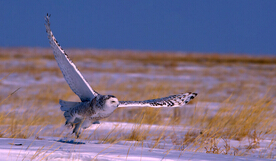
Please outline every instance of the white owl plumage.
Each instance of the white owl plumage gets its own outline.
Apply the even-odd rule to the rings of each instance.
[[[72,102],[60,100],[61,110],[64,111],[64,116],[66,120],[66,125],[70,127],[74,127],[73,132],[78,138],[82,127],[83,129],[87,128],[96,122],[111,115],[116,108],[121,107],[152,107],[156,108],[163,107],[180,107],[188,103],[189,101],[197,96],[197,93],[188,92],[188,93],[173,95],[166,97],[148,100],[142,101],[119,101],[115,96],[111,95],[102,95],[93,90],[90,85],[89,85],[75,65],[61,47],[55,38],[50,28],[50,15],[45,16],[45,24],[46,30],[50,44],[53,50],[53,54],[64,77],[69,86],[76,95],[80,98],[81,102]]]

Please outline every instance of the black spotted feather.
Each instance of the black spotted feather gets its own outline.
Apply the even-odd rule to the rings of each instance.
[[[189,101],[197,96],[197,93],[193,93],[189,92],[189,93],[180,94],[176,95],[173,95],[166,97],[155,99],[148,100],[142,101],[119,101],[119,107],[153,107],[157,108],[162,107],[180,107],[188,103]]]

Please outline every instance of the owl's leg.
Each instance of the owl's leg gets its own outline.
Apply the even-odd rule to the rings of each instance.
[[[65,120],[66,118],[65,126],[71,128],[73,128],[73,125],[76,118],[76,116],[71,114],[70,111],[65,111],[64,114]]]
[[[79,138],[79,136],[81,133],[81,123],[77,123],[76,125],[75,123],[75,128],[73,130],[72,134],[75,133],[76,137]]]

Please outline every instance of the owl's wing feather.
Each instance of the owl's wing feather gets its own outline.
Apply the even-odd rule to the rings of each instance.
[[[78,95],[82,102],[87,101],[93,99],[96,95],[97,97],[98,93],[92,89],[75,65],[70,59],[63,49],[61,47],[55,38],[50,28],[50,24],[49,19],[50,21],[50,15],[46,14],[48,15],[45,18],[45,24],[46,30],[50,44],[53,50],[53,53],[63,75],[65,79],[69,86],[76,95]]]
[[[197,93],[193,93],[189,92],[188,93],[173,95],[166,97],[155,99],[148,100],[142,101],[119,101],[119,107],[151,107],[155,108],[166,107],[180,107],[188,103],[189,101],[197,96]]]

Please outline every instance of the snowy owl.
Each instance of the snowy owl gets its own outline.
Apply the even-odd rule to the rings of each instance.
[[[111,115],[116,108],[121,107],[152,107],[156,108],[163,107],[180,107],[188,103],[189,101],[197,96],[197,93],[192,93],[190,92],[182,94],[173,95],[166,97],[148,100],[142,101],[119,101],[115,96],[111,95],[102,95],[93,90],[84,78],[73,62],[69,58],[65,51],[61,47],[55,38],[50,28],[50,15],[45,16],[45,24],[46,30],[51,47],[53,51],[54,56],[63,75],[66,81],[73,92],[80,98],[81,102],[72,102],[60,100],[59,102],[61,106],[60,109],[64,112],[64,116],[66,120],[65,125],[69,127],[74,128],[72,132],[76,134],[76,137],[79,137],[81,129],[85,129],[89,127],[94,123],[99,123],[99,120],[107,117]]]

